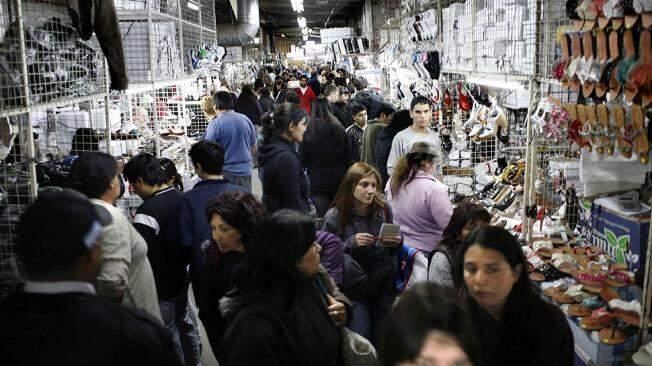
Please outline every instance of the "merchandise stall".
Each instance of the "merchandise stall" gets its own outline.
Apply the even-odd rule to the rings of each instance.
[[[65,185],[73,157],[84,151],[104,151],[122,160],[143,151],[173,160],[190,187],[193,174],[188,159],[188,147],[203,134],[207,123],[199,107],[200,98],[218,89],[225,78],[222,65],[227,49],[217,46],[214,0],[148,2],[129,0],[115,0],[115,14],[104,14],[113,19],[121,34],[122,52],[103,53],[115,45],[115,41],[92,33],[84,34],[76,27],[65,0],[11,0],[0,3],[0,127],[1,133],[0,162],[0,298],[12,291],[21,280],[19,264],[15,259],[15,231],[20,214],[33,200],[40,190]],[[129,214],[141,203],[140,199],[128,193],[117,204]],[[126,70],[120,70],[118,62],[114,62],[119,53],[126,63]]]
[[[427,96],[434,103],[433,127],[440,132],[444,154],[444,180],[454,204],[471,201],[483,204],[493,214],[492,224],[504,227],[520,239],[529,261],[530,278],[540,285],[544,296],[563,310],[574,333],[577,364],[596,365],[632,364],[640,345],[647,343],[650,305],[649,266],[651,171],[649,146],[651,113],[644,69],[650,64],[650,15],[644,8],[610,8],[603,2],[578,2],[578,9],[564,1],[535,1],[469,0],[465,2],[410,2],[393,13],[381,28],[383,45],[378,52],[378,63],[384,72],[384,94],[399,107],[407,108],[415,95]]]

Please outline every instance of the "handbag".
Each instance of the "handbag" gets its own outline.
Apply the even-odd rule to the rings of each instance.
[[[346,366],[371,366],[376,365],[378,357],[374,346],[367,339],[356,333],[346,328],[342,328],[342,352],[344,364]]]

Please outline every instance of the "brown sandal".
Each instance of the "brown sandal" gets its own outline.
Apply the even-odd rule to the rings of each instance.
[[[608,327],[600,330],[599,334],[600,342],[609,345],[616,345],[620,344],[625,343],[628,339],[627,335],[621,330],[614,327]]]
[[[609,45],[610,57],[614,63],[612,71],[609,76],[608,84],[609,94],[609,100],[614,100],[620,95],[621,91],[621,87],[619,82],[617,78],[618,71],[620,64],[621,60],[620,53],[620,34],[616,31],[612,31],[609,36]]]
[[[589,317],[592,313],[591,309],[585,307],[581,304],[573,304],[569,306],[568,310],[568,314],[575,317],[582,317],[580,318]]]
[[[649,142],[647,138],[647,134],[645,128],[645,118],[644,114],[643,109],[640,105],[634,104],[632,106],[632,122],[633,128],[635,132],[634,143],[634,147],[639,158],[639,161],[643,164],[647,164],[649,160]]]
[[[609,122],[609,113],[607,107],[603,104],[599,104],[596,109],[597,115],[597,119],[599,124],[602,128],[603,133],[602,140],[602,144],[606,151],[609,156],[613,155],[615,147],[615,138],[616,134],[615,129]]]
[[[617,105],[611,108],[611,115],[613,119],[614,125],[616,126],[617,140],[617,145],[618,149],[623,156],[628,159],[631,158],[633,151],[632,144],[629,140],[626,135],[626,121],[625,112],[622,106]]]

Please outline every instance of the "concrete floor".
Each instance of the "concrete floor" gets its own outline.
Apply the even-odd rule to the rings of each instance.
[[[202,366],[218,366],[218,363],[214,355],[210,346],[206,332],[199,319],[201,335],[202,343],[202,355],[201,360]],[[252,193],[260,200],[262,197],[262,186],[260,181],[258,177],[258,170],[253,168],[252,175]],[[189,295],[192,301],[193,305],[195,304],[194,296],[190,287],[189,291]]]

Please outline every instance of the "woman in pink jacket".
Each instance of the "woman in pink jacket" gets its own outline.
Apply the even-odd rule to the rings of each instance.
[[[437,162],[440,158],[439,152],[434,145],[428,142],[417,142],[412,145],[411,151],[400,159],[386,187],[385,192],[394,212],[394,222],[400,225],[405,244],[412,246],[428,254],[435,249],[437,243],[441,240],[443,230],[447,225],[452,214],[453,208],[448,197],[448,187],[433,176]]]

